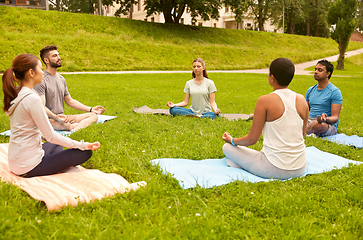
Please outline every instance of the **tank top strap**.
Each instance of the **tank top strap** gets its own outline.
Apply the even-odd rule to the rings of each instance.
[[[285,111],[288,110],[295,110],[296,112],[296,93],[292,91],[289,89],[278,89],[271,93],[274,93],[278,95],[281,99],[285,107]]]

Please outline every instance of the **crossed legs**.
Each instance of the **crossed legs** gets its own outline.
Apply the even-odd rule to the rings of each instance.
[[[227,157],[226,161],[228,166],[234,167],[238,167],[243,169],[251,173],[260,177],[267,178],[286,179],[301,176],[305,172],[306,166],[296,170],[286,170],[275,167],[267,158],[263,152],[254,150],[246,147],[240,146],[234,147],[231,143],[226,143],[223,147],[223,151],[226,157]]]
[[[62,146],[54,144],[48,142],[43,144],[44,155],[41,162],[33,169],[27,173],[21,176],[26,178],[38,176],[42,176],[54,174],[58,173],[70,167],[79,165],[87,161],[92,155],[92,150],[87,150],[83,151],[78,149],[69,149],[63,150]]]
[[[169,109],[170,114],[174,116],[192,116],[199,117],[190,109],[189,109],[181,107],[174,107]],[[205,118],[216,119],[218,115],[217,115],[213,112],[205,112],[201,117],[201,118]]]
[[[78,130],[86,127],[97,121],[98,117],[95,113],[83,113],[85,114],[72,115],[68,115],[69,119],[69,123],[60,122],[53,119],[49,119],[50,122],[54,129],[54,130],[59,131],[72,131],[70,130],[76,131]]]
[[[307,130],[306,128],[306,133],[309,134],[313,133],[318,136],[326,136],[335,135],[337,131],[334,125],[331,125],[324,122],[320,123],[315,119],[317,118],[309,118],[308,121]]]

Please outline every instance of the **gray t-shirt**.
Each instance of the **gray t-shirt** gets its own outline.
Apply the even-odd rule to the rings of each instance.
[[[205,78],[203,82],[199,85],[195,83],[194,79],[187,81],[184,91],[185,93],[190,95],[191,100],[191,104],[192,104],[190,108],[195,114],[200,115],[201,115],[207,112],[211,112],[212,110],[210,103],[210,99],[209,95],[212,93],[217,91],[217,90],[213,81],[209,79]]]
[[[43,78],[42,82],[34,87],[34,90],[40,95],[45,95],[46,105],[46,106],[49,110],[55,114],[63,114],[64,112],[64,97],[70,95],[68,91],[66,82],[64,78],[59,74],[58,73],[54,76],[49,73],[50,72],[44,71]]]

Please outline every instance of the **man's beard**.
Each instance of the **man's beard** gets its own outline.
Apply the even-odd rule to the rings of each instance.
[[[62,66],[62,65],[61,61],[57,62],[51,62],[50,60],[49,65],[54,68],[58,68]]]

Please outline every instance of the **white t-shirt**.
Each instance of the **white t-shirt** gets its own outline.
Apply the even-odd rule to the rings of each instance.
[[[185,93],[190,95],[191,100],[191,104],[192,104],[190,108],[195,114],[200,115],[201,115],[207,112],[211,112],[212,110],[210,103],[210,99],[209,95],[212,93],[217,91],[217,90],[213,81],[209,79],[205,78],[203,82],[199,85],[195,83],[194,79],[187,81],[185,87],[184,91]]]

